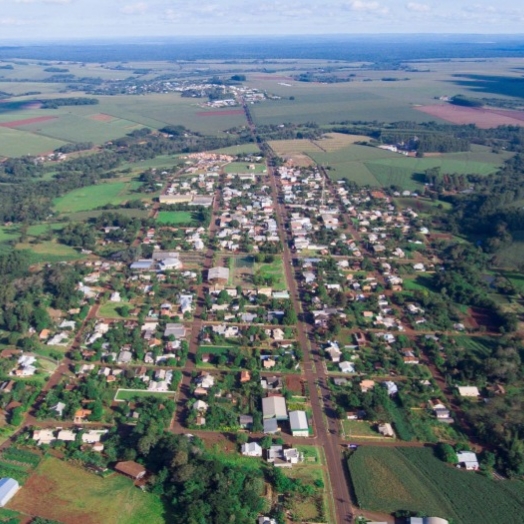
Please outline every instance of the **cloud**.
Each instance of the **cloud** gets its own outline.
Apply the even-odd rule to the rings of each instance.
[[[383,14],[387,14],[389,11],[389,9],[378,2],[373,0],[372,1],[364,0],[351,0],[346,6],[349,10],[353,11],[364,12],[370,12]]]
[[[427,12],[431,10],[431,9],[429,5],[415,2],[410,2],[406,5],[406,9],[410,11],[419,12]]]
[[[131,15],[141,15],[145,13],[148,9],[148,5],[144,2],[140,2],[133,4],[129,4],[121,8],[120,11],[122,14]]]
[[[19,19],[10,17],[3,17],[5,18],[0,18],[0,25],[3,26],[14,26],[25,25],[30,22],[23,20]]]
[[[15,3],[37,3],[56,4],[68,4],[72,2],[72,0],[15,0]]]

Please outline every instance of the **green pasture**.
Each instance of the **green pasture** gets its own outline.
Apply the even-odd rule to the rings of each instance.
[[[20,129],[13,129],[0,126],[0,156],[13,157],[18,157],[26,155],[37,155],[50,152],[64,145],[66,141],[56,139],[34,134]]]
[[[40,223],[42,224],[37,224],[29,226],[26,233],[30,236],[37,236],[41,235],[50,231],[57,231],[62,229],[65,227],[65,223]]]
[[[24,125],[23,128],[26,131],[36,133],[40,135],[71,142],[92,142],[99,145],[111,140],[121,137],[137,129],[141,129],[143,125],[121,118],[116,118],[110,121],[98,121],[90,117],[98,112],[98,106],[84,106],[90,108],[91,115],[82,116],[75,114],[75,109],[83,106],[64,106],[57,119],[32,124]],[[42,108],[40,116],[47,116],[47,110]],[[64,110],[68,110],[67,114]]]
[[[151,198],[151,195],[143,195],[139,193],[132,193],[141,185],[137,182],[119,181],[121,182],[111,182],[88,186],[74,190],[54,200],[54,207],[57,212],[62,213],[72,213],[80,211],[89,211],[109,204],[116,205],[120,204],[128,200],[133,200],[143,198]]]
[[[86,257],[71,247],[52,241],[43,242],[34,244],[30,243],[20,243],[16,245],[16,248],[20,250],[27,250],[29,255],[29,260],[31,264],[48,263],[78,260]]]
[[[183,224],[186,225],[194,225],[198,223],[193,220],[193,213],[189,211],[159,211],[156,221],[160,224],[179,225]]]

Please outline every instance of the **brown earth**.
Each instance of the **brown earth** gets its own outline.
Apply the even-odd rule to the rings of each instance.
[[[52,116],[44,116],[40,117],[36,117],[28,119],[19,120],[1,123],[0,124],[1,127],[14,128],[21,126],[37,123],[43,122],[56,119],[58,117]]]
[[[105,122],[110,122],[116,119],[116,118],[110,115],[101,113],[100,114],[96,114],[89,116],[89,119],[96,121]]]
[[[524,112],[514,111],[495,110],[482,108],[475,108],[458,106],[451,104],[441,105],[419,106],[414,108],[432,116],[437,117],[455,124],[474,124],[483,129],[493,128],[502,125],[507,125],[522,126],[524,119]]]

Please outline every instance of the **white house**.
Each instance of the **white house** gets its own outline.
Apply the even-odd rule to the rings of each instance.
[[[254,442],[250,442],[242,445],[241,450],[242,455],[252,457],[262,457],[262,449],[260,445],[258,443]]]
[[[462,451],[457,453],[457,458],[459,466],[463,467],[467,470],[473,470],[475,471],[479,469],[479,465],[477,457],[475,453],[466,451]]]

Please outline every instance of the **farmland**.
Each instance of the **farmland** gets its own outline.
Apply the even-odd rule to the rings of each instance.
[[[345,177],[362,185],[388,186],[396,185],[409,190],[416,190],[421,188],[424,181],[424,172],[431,168],[440,168],[442,173],[489,175],[497,171],[506,156],[501,156],[490,153],[483,149],[466,153],[453,153],[423,158],[406,157],[398,154],[371,147],[358,145],[352,145],[330,153],[308,153],[319,164],[327,166],[330,178],[337,180]]]
[[[521,522],[521,508],[524,501],[524,493],[521,482],[497,482],[471,472],[460,471],[443,463],[434,457],[431,449],[407,448],[371,448],[361,447],[349,458],[348,465],[359,507],[369,510],[388,512],[407,510],[450,519],[465,524],[475,524],[479,522],[489,522],[493,524],[503,524],[507,522]]]
[[[96,524],[102,522],[110,524],[137,524],[143,522],[154,524],[165,522],[164,509],[160,499],[153,495],[137,489],[131,480],[117,474],[105,479],[72,465],[54,458],[46,458],[29,479],[24,487],[9,504],[8,507],[27,515],[38,515],[67,524],[73,524],[80,521],[86,524]]]

